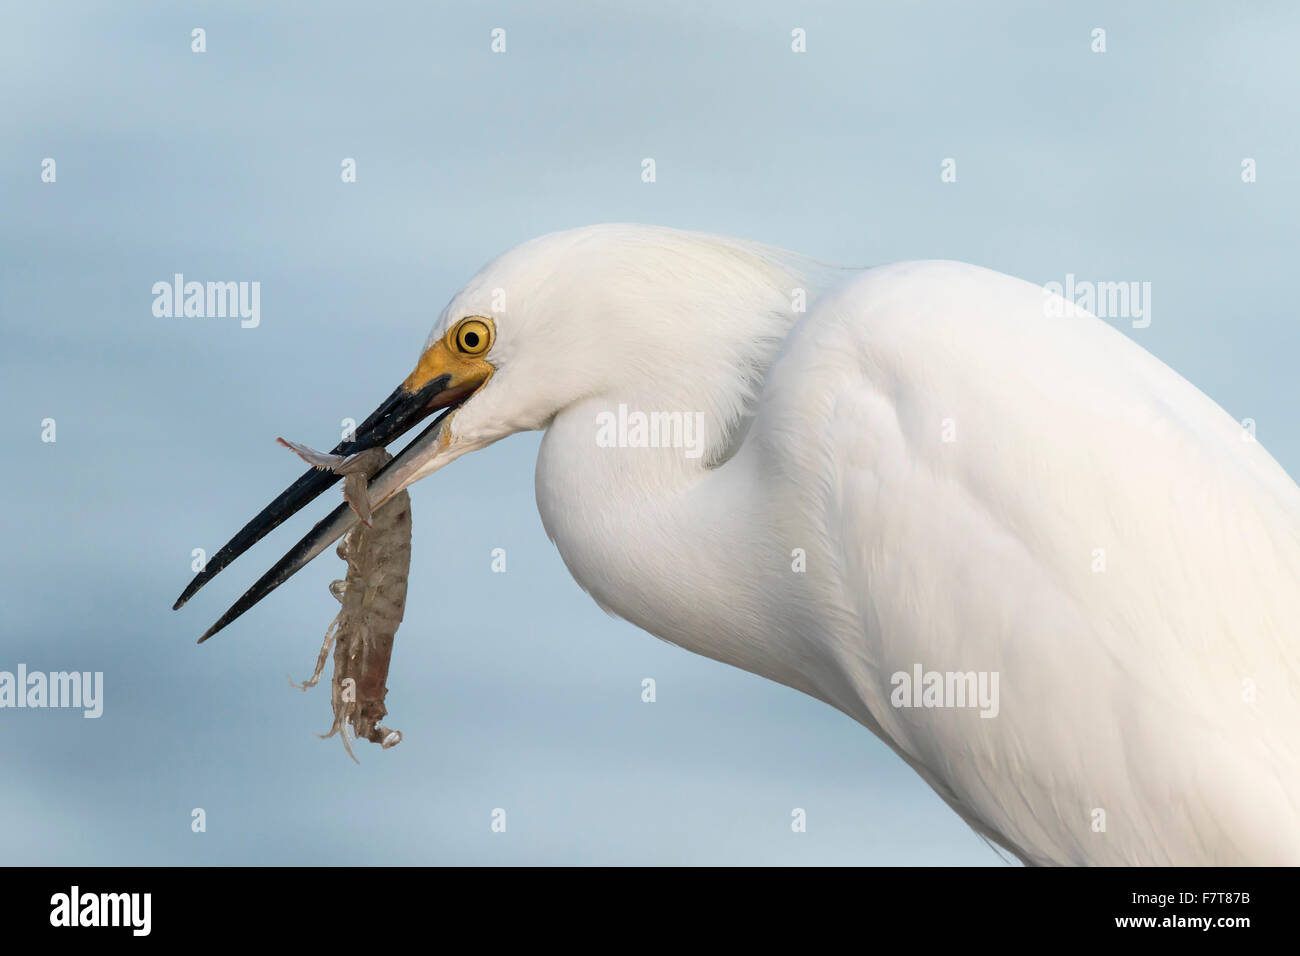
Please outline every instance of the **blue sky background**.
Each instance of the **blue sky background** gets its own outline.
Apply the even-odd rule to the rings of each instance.
[[[325,589],[343,565],[323,557],[209,645],[195,637],[324,511],[318,506],[269,538],[174,614],[195,547],[214,549],[301,470],[276,435],[327,448],[347,415],[360,419],[407,374],[436,315],[461,283],[492,255],[539,233],[600,221],[642,221],[752,238],[845,264],[956,257],[1041,282],[1078,278],[1152,282],[1152,325],[1129,334],[1242,419],[1293,475],[1300,473],[1300,385],[1294,305],[1300,196],[1298,6],[1278,3],[656,3],[5,4],[0,33],[0,450],[6,504],[0,511],[0,669],[105,671],[105,713],[97,722],[70,711],[0,710],[0,864],[681,863],[1004,864],[889,750],[848,718],[798,693],[674,648],[600,612],[570,579],[535,514],[532,473],[539,435],[520,436],[464,459],[412,490],[416,535],[410,598],[389,681],[391,722],[406,738],[393,752],[359,744],[360,768],[320,733],[330,725],[328,691],[293,692],[285,677],[307,677],[335,605]],[[262,320],[154,318],[151,286],[178,271],[193,279],[261,281]],[[489,572],[493,547],[507,549],[509,573]],[[358,183],[340,183],[342,158],[358,160]],[[190,52],[191,28],[207,29],[207,53]],[[791,833],[791,808],[807,809],[808,832]],[[807,29],[807,54],[790,52],[792,28]],[[656,158],[657,183],[640,182],[641,158]],[[641,703],[640,681],[656,678],[658,703]],[[508,810],[507,833],[490,832],[492,808]],[[1092,28],[1106,28],[1108,52],[1090,52]],[[958,182],[940,183],[943,158],[957,159]],[[1258,183],[1241,182],[1242,158],[1257,159]],[[507,53],[489,51],[492,28],[507,30]],[[57,183],[40,182],[42,158],[57,160]],[[194,807],[207,811],[207,833],[190,832]],[[57,420],[57,443],[39,440],[45,417]]]

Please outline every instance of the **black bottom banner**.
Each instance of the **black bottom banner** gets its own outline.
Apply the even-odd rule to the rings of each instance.
[[[998,869],[459,869],[420,868],[226,869],[8,869],[8,887],[0,896],[0,918],[10,941],[40,936],[170,941],[207,944],[280,938],[342,946],[354,941],[381,947],[405,933],[498,943],[516,934],[532,943],[551,939],[618,948],[647,933],[667,944],[664,933],[688,933],[695,944],[710,935],[732,944],[751,937],[766,943],[784,928],[810,942],[821,936],[872,939],[898,934],[922,944],[1013,939],[1030,932],[1038,941],[1129,937],[1180,944],[1197,938],[1231,946],[1258,930],[1283,932],[1294,906],[1295,871],[1255,869],[1037,870],[1010,867]]]

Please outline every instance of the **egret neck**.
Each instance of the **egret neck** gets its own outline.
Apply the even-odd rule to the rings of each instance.
[[[628,346],[647,360],[599,392],[563,406],[547,426],[536,465],[536,495],[542,522],[574,578],[602,608],[678,646],[777,681],[852,712],[857,698],[810,628],[797,625],[803,601],[789,601],[790,580],[800,578],[810,542],[796,540],[797,531],[773,522],[768,499],[792,491],[779,487],[759,441],[747,441],[768,371],[789,331],[807,306],[844,271],[782,252],[752,246],[728,249],[725,274],[696,276],[693,286],[666,286],[663,311],[676,315],[691,309],[692,298],[709,314],[693,322],[608,322],[609,335],[635,339]],[[702,450],[685,441],[693,420],[701,423]],[[610,426],[620,441],[609,442]]]

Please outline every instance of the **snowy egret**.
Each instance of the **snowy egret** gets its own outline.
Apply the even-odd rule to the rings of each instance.
[[[335,453],[386,445],[438,410],[442,413],[370,482],[376,505],[463,455],[519,431],[545,429],[534,477],[541,520],[574,578],[603,608],[676,645],[788,685],[839,708],[878,735],[981,835],[1030,864],[1300,863],[1300,489],[1241,425],[1184,379],[1095,316],[1055,307],[1042,287],[975,266],[936,260],[848,270],[754,243],[647,226],[607,225],[561,232],[522,244],[486,266],[444,308],[412,373]],[[239,532],[194,579],[175,606],[338,477],[309,471]],[[341,504],[244,595],[202,639],[225,627],[349,529],[358,518]],[[689,422],[702,423],[697,446],[684,439]]]

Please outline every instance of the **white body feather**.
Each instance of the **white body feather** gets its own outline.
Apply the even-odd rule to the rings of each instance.
[[[491,315],[492,290],[507,289],[489,383],[452,417],[453,449],[420,474],[521,428],[547,428],[535,474],[540,515],[574,577],[603,607],[680,646],[797,688],[843,710],[882,738],[976,829],[1031,864],[1300,863],[1300,488],[1224,411],[1158,360],[1086,312],[1050,317],[1042,288],[984,269],[947,261],[845,271],[748,243],[640,226],[605,226],[557,234],[522,245],[490,265],[449,304],[433,336],[464,315]],[[608,448],[597,445],[597,415],[622,403],[632,410],[703,413],[709,442],[702,458],[688,459],[679,448]],[[972,708],[893,707],[892,674],[924,670],[998,673],[999,708],[991,719]],[[795,289],[807,290],[807,312],[791,308]],[[795,548],[806,553],[806,571],[794,571]]]

